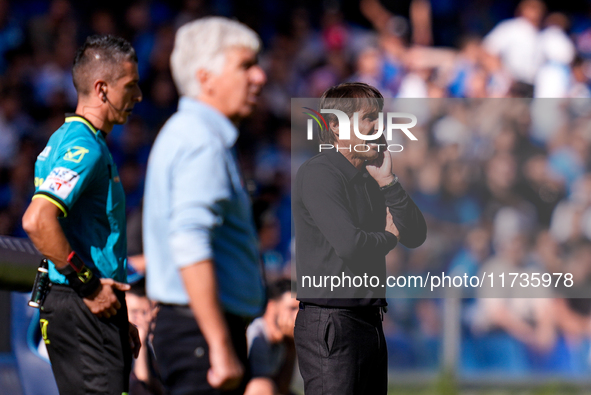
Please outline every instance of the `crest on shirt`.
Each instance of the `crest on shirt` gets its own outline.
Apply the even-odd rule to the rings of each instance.
[[[74,188],[80,178],[78,173],[64,167],[58,167],[53,169],[39,188],[39,191],[46,191],[62,199],[66,199]]]
[[[70,161],[76,163],[80,163],[80,162],[83,158],[85,154],[89,152],[89,150],[83,147],[77,146],[74,147],[69,149],[68,150],[63,159],[67,161]]]

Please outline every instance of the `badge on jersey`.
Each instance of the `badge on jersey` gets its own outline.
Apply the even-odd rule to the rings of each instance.
[[[80,163],[83,158],[85,154],[89,152],[89,150],[83,147],[77,146],[74,147],[69,149],[68,150],[63,159],[67,161],[70,161],[76,163]]]
[[[58,167],[53,169],[40,187],[38,191],[46,191],[64,200],[68,197],[80,178],[78,173],[72,170],[62,167]]]

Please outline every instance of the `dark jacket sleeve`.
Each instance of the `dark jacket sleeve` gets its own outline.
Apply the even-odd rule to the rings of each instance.
[[[385,255],[396,246],[397,240],[394,235],[386,231],[378,232],[368,232],[363,230],[356,225],[351,210],[344,181],[336,171],[327,166],[320,165],[301,169],[301,194],[302,200],[314,223],[340,258],[346,260],[359,259],[369,254],[374,254],[378,252]]]
[[[411,198],[399,183],[383,191],[386,205],[389,209],[395,224],[400,233],[400,243],[409,248],[416,248],[423,244],[426,239],[427,232],[427,228],[425,220],[420,210]]]

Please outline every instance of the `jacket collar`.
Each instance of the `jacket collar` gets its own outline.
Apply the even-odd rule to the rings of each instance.
[[[216,133],[222,140],[226,148],[231,148],[235,144],[238,137],[238,131],[233,123],[224,115],[220,111],[213,107],[193,98],[187,96],[183,96],[179,100],[178,112],[188,111],[194,113],[199,113],[204,115],[208,119],[214,120],[222,126],[214,129]]]

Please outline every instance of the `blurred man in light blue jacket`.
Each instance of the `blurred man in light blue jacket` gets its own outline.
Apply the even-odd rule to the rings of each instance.
[[[178,30],[171,59],[171,70],[181,97],[178,110],[164,125],[154,145],[149,159],[145,191],[144,230],[148,296],[161,304],[155,325],[154,348],[164,384],[171,393],[242,393],[248,377],[245,373],[246,359],[245,326],[262,311],[264,303],[264,290],[255,230],[250,203],[237,163],[234,146],[238,136],[237,123],[251,113],[267,77],[257,63],[260,40],[256,33],[244,25],[224,18],[212,17],[188,23]]]

